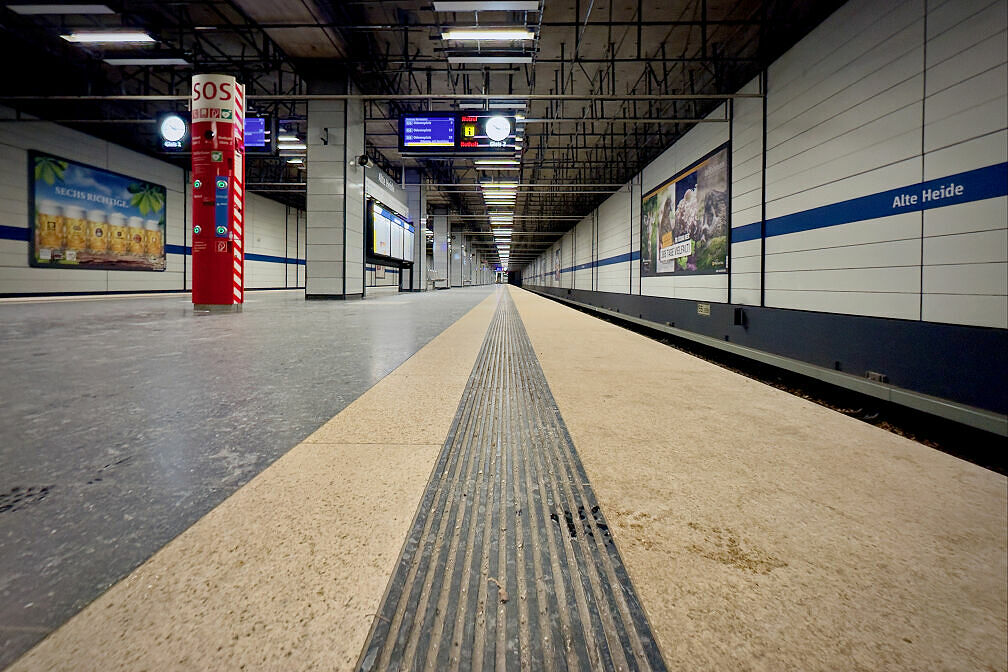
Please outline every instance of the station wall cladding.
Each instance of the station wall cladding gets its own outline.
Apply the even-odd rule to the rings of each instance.
[[[191,290],[191,187],[188,183],[188,172],[176,166],[57,124],[37,121],[8,121],[15,116],[12,109],[0,107],[0,296],[165,291]],[[29,154],[32,150],[165,187],[165,216],[164,245],[166,265],[165,271],[97,270],[74,268],[35,268],[29,264],[29,183]],[[247,289],[297,288],[305,285],[305,213],[249,192],[245,205],[245,276]]]
[[[730,117],[731,123],[703,123],[696,126],[523,271],[523,286],[554,295],[862,378],[877,371],[893,386],[999,414],[1008,413],[1008,389],[1001,378],[1008,365],[1008,6],[1003,0],[908,0],[892,3],[851,0],[766,70],[766,99],[737,99],[716,109],[709,118]],[[654,258],[647,239],[642,260],[641,228],[651,231],[666,213],[675,222],[679,211],[641,213],[642,198],[725,145],[728,149],[729,217],[728,270],[707,267],[701,253],[664,263]],[[675,184],[673,205],[700,179],[715,186],[695,187],[691,204],[705,221],[717,207],[716,179],[702,175]],[[678,245],[677,228],[649,234]],[[759,92],[758,78],[740,92]],[[674,257],[674,246],[661,251]]]

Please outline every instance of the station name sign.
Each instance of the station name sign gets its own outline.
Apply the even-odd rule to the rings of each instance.
[[[514,116],[485,111],[473,112],[438,112],[406,114],[399,118],[399,152],[406,155],[437,155],[452,154],[473,156],[478,155],[495,155],[513,153],[516,148],[516,121]]]

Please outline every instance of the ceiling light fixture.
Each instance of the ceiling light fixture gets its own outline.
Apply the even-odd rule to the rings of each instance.
[[[20,15],[100,15],[115,14],[115,11],[106,5],[96,4],[89,5],[83,4],[21,4],[19,5],[7,5],[8,9]]]
[[[291,158],[287,160],[288,165],[289,164],[303,164],[305,159],[301,158]]]
[[[184,59],[180,58],[108,58],[103,60],[106,64],[112,66],[191,66],[192,64]]]
[[[434,10],[438,12],[519,11],[539,11],[539,0],[480,0],[476,1],[468,0],[435,0],[433,4]]]
[[[476,166],[495,165],[518,165],[518,160],[514,159],[478,159],[474,160]]]
[[[447,57],[448,63],[453,65],[476,64],[490,65],[495,64],[532,64],[532,56],[525,55],[503,56],[487,56],[465,55],[451,55]]]
[[[443,31],[442,40],[465,41],[504,41],[533,40],[535,36],[534,32],[521,28],[455,28]]]
[[[74,43],[96,44],[107,43],[151,43],[157,41],[146,32],[138,31],[77,31],[72,33],[61,35],[64,40]]]

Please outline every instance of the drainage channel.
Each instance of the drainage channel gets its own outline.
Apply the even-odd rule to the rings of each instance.
[[[496,670],[662,670],[666,669],[643,611],[510,295],[503,292],[452,426],[358,662],[358,670]]]

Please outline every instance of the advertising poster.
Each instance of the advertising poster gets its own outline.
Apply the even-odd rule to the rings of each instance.
[[[728,161],[729,153],[727,143],[644,196],[642,201],[641,236],[641,273],[643,277],[673,275],[725,273],[728,269],[729,234]]]
[[[166,214],[166,187],[46,154],[32,151],[29,155],[29,171],[30,265],[36,267],[78,268],[108,270],[164,271],[166,267],[165,240]]]

